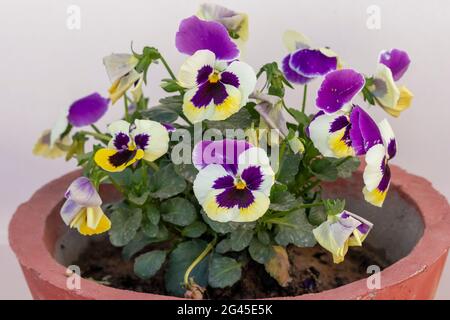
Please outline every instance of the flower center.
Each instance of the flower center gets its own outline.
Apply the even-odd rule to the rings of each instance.
[[[245,188],[246,188],[246,182],[240,178],[239,177],[235,183],[235,185],[236,189],[241,190]]]
[[[212,73],[211,73],[208,78],[209,82],[212,83],[217,83],[221,78],[220,74],[216,71]]]

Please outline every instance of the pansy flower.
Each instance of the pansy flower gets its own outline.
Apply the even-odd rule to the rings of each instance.
[[[339,111],[333,114],[327,114],[322,111],[318,112],[314,117],[307,129],[307,133],[313,142],[315,147],[325,156],[338,158],[357,155],[364,155],[372,146],[383,143],[377,125],[367,112],[355,104],[349,113]]]
[[[214,21],[204,21],[195,16],[191,16],[191,17],[184,19],[180,24],[178,32],[176,34],[176,46],[179,52],[190,55],[194,54],[200,50],[208,50],[214,53],[216,59],[221,60],[230,61],[236,59],[239,55],[239,50],[230,37],[226,28],[221,23]]]
[[[119,120],[109,125],[108,130],[112,137],[107,148],[103,148],[97,151],[94,157],[95,162],[103,169],[110,172],[118,172],[133,164],[137,161],[141,159],[149,161],[154,161],[163,155],[168,151],[169,137],[167,129],[159,123],[151,120],[135,120],[132,125],[125,120]]]
[[[318,243],[332,254],[334,263],[339,263],[343,262],[349,247],[354,246],[360,246],[367,236],[373,225],[373,224],[361,217],[347,211],[343,211],[342,213],[335,215],[329,215],[326,221],[312,231]]]
[[[216,59],[218,58],[214,52],[207,50],[199,50],[186,60],[181,67],[178,77],[178,81],[181,86],[188,89],[184,96],[183,107],[183,111],[187,118],[193,123],[205,120],[222,120],[226,119],[240,110],[246,103],[250,94],[254,90],[256,83],[256,76],[254,70],[246,63],[239,61],[234,61],[228,64]]]
[[[127,90],[139,93],[143,79],[143,75],[134,70],[139,60],[134,55],[128,54],[111,54],[103,59],[104,64],[109,78],[112,84],[110,88],[109,87],[110,98],[113,104],[123,96]],[[135,96],[134,92],[132,96]]]
[[[379,129],[378,133],[382,138],[383,142],[370,147],[365,156],[366,165],[363,176],[365,185],[363,189],[363,193],[366,201],[376,206],[382,206],[390,185],[391,173],[388,161],[395,157],[397,150],[397,145],[394,133],[386,118],[378,124]]]
[[[197,16],[201,19],[208,21],[214,21],[219,23],[225,27],[232,38],[240,48],[248,39],[248,15],[244,13],[239,13],[233,10],[226,8],[222,6],[210,3],[205,3],[200,5],[199,12],[198,10]]]
[[[107,216],[104,213],[101,208],[102,201],[97,191],[89,179],[85,177],[80,177],[73,181],[65,194],[66,201],[60,210],[60,214],[65,224],[72,228],[76,228],[81,235],[91,235],[103,233],[110,229],[111,223]]]
[[[282,69],[286,79],[293,83],[300,84],[305,84],[317,77],[322,76],[338,68],[338,58],[336,54],[328,48],[316,48],[312,47],[310,40],[300,33],[291,30],[285,32],[283,36],[283,41],[289,53],[282,61]]]
[[[106,112],[109,104],[109,99],[104,98],[98,93],[94,93],[77,100],[73,102],[69,108],[68,115],[68,119],[69,123],[75,127],[80,127],[89,125],[93,124],[99,120]]]
[[[377,72],[373,78],[373,84],[369,87],[369,91],[373,94],[375,100],[386,112],[395,117],[398,117],[402,111],[410,107],[413,95],[405,86],[397,86],[396,82],[402,77],[409,67],[410,61],[408,54],[404,51],[396,49],[393,49],[389,51],[385,51],[380,54]]]
[[[318,108],[329,114],[334,113],[341,110],[346,111],[351,107],[352,100],[363,88],[365,84],[365,80],[363,75],[351,69],[341,69],[328,73],[323,80],[317,93],[316,104]]]
[[[205,212],[210,219],[221,222],[248,222],[257,220],[268,210],[270,202],[269,197],[271,188],[274,183],[274,172],[271,167],[266,153],[263,149],[255,147],[243,140],[223,140],[219,141],[200,141],[193,150],[193,163],[199,171],[193,186],[194,194]]]

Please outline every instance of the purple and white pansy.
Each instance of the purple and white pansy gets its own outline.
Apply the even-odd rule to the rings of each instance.
[[[386,112],[395,117],[399,116],[403,110],[407,109],[411,104],[413,96],[412,92],[404,86],[397,86],[396,82],[405,74],[410,64],[410,58],[406,52],[398,49],[393,49],[389,51],[383,51],[380,55],[377,71],[373,78],[373,84],[368,88],[375,98],[376,103],[382,107]]]
[[[180,85],[189,90],[184,94],[183,111],[185,115],[190,121],[194,123],[206,120],[213,120],[217,121],[226,119],[237,112],[247,103],[250,93],[254,90],[256,83],[256,76],[254,70],[246,63],[239,61],[234,61],[229,64],[223,61],[218,59],[217,55],[213,52],[209,50],[199,50],[186,60],[181,67],[178,76],[178,81]]]
[[[361,246],[363,242],[366,238],[373,226],[372,223],[357,215],[347,211],[343,211],[342,213],[335,215],[329,215],[327,220],[313,230],[313,233],[318,243],[327,250],[332,253],[334,263],[339,263],[343,262],[349,247],[354,246]]]
[[[282,61],[282,69],[286,79],[293,83],[300,84],[306,84],[317,77],[322,76],[338,68],[338,58],[336,54],[328,48],[313,48],[309,39],[300,33],[291,30],[285,32],[283,36],[283,41],[289,53]]]
[[[111,222],[101,208],[102,201],[97,191],[89,179],[85,177],[80,177],[72,182],[65,194],[66,201],[60,211],[61,217],[65,224],[72,228],[76,228],[81,235],[91,235],[103,233],[110,229],[111,225]]]
[[[382,143],[377,144],[368,149],[365,157],[366,165],[363,176],[365,185],[363,189],[363,193],[366,201],[376,206],[382,207],[390,185],[391,176],[391,172],[388,161],[395,157],[397,150],[397,145],[394,133],[386,118],[378,124],[380,138],[382,139]]]
[[[149,120],[135,120],[133,124],[123,120],[112,122],[107,129],[112,136],[107,148],[99,149],[95,154],[94,159],[98,166],[107,171],[112,172],[117,172],[122,171],[127,167],[142,159],[152,162],[159,158],[168,151],[169,139],[168,131],[164,126],[157,122]]]
[[[271,188],[274,183],[274,173],[266,153],[263,149],[255,147],[243,140],[226,140],[217,141],[201,141],[195,147],[193,153],[193,163],[199,171],[193,186],[194,194],[208,217],[214,221],[225,222],[250,222],[259,219],[268,210],[270,202],[269,197]]]

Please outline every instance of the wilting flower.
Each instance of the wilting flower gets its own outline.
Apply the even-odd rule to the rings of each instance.
[[[317,107],[327,113],[333,113],[342,110],[348,110],[351,106],[352,99],[363,89],[365,82],[364,76],[357,72],[351,69],[341,69],[329,73],[325,77],[318,91],[316,102]]]
[[[111,223],[107,216],[104,213],[101,208],[102,201],[97,191],[89,179],[85,177],[80,177],[73,181],[65,194],[66,201],[61,209],[60,214],[65,224],[73,228],[77,228],[78,232],[84,235],[91,235],[103,233],[110,229]]]
[[[328,48],[313,48],[309,39],[302,34],[294,31],[287,31],[283,36],[283,42],[290,53],[282,60],[282,68],[287,80],[293,83],[301,84],[305,84],[317,77],[322,76],[338,68],[338,58],[336,54]]]
[[[179,29],[176,35],[176,46],[179,51],[186,54],[191,55],[195,54],[198,50],[208,50],[214,53],[216,59],[229,61],[236,59],[239,55],[239,51],[235,43],[231,39],[226,28],[220,23],[213,21],[204,21],[195,16],[191,16],[180,23]]]
[[[382,142],[377,125],[367,112],[355,104],[349,113],[339,111],[333,114],[327,114],[322,111],[317,113],[311,122],[307,130],[307,133],[313,142],[315,147],[325,156],[338,158],[357,155],[364,155],[373,146]]]
[[[237,42],[238,46],[248,40],[248,18],[247,14],[239,13],[219,5],[214,4],[210,3],[205,3],[200,5],[199,11],[197,15],[200,19],[217,22],[221,24],[226,28],[228,32],[236,42]]]
[[[109,99],[103,98],[99,93],[94,93],[75,101],[69,108],[68,117],[69,123],[75,127],[80,127],[90,125],[96,122],[104,115],[107,110],[109,102]]]
[[[377,144],[368,149],[365,157],[366,165],[363,176],[365,185],[363,189],[363,193],[366,201],[376,206],[382,206],[389,188],[391,177],[391,172],[388,163],[389,160],[396,156],[397,149],[397,145],[394,133],[386,118],[378,124],[379,129],[378,133],[382,139],[382,143]]]
[[[224,140],[220,141],[200,141],[193,150],[193,163],[199,171],[193,186],[195,196],[210,219],[221,222],[248,222],[257,220],[268,210],[270,202],[269,197],[271,188],[274,183],[274,173],[271,167],[266,153],[263,149],[255,147],[242,140]]]
[[[408,69],[410,62],[409,56],[406,52],[396,49],[389,51],[385,51],[380,54],[379,62],[376,75],[373,78],[373,84],[369,87],[369,91],[374,95],[376,101],[386,112],[395,117],[398,117],[402,111],[410,107],[413,95],[405,86],[398,87],[396,83]]]
[[[157,122],[149,120],[135,120],[134,124],[130,125],[127,121],[119,120],[109,125],[108,130],[112,137],[107,147],[97,151],[94,157],[96,163],[103,169],[110,172],[118,172],[123,170],[137,161],[141,159],[149,161],[154,161],[166,153],[168,149],[169,139],[168,132],[164,126]]]
[[[219,58],[211,51],[207,50],[201,50],[196,52],[182,64],[178,77],[178,81],[181,86],[188,89],[184,96],[183,111],[187,118],[192,122],[198,122],[206,119],[211,120],[224,120],[240,110],[246,103],[250,94],[253,90],[256,84],[256,76],[254,70],[246,63],[239,61],[235,61],[230,64],[224,63],[215,59]]]
[[[111,54],[103,59],[104,64],[109,78],[112,84],[109,90],[111,100],[113,104],[123,96],[127,90],[131,89],[133,91],[140,90],[143,75],[134,70],[139,60],[134,55],[128,54]]]
[[[360,246],[367,236],[373,225],[373,224],[361,217],[347,211],[344,211],[337,215],[329,215],[327,220],[312,231],[318,243],[327,250],[332,253],[334,263],[341,263],[344,259],[349,247],[354,246]]]

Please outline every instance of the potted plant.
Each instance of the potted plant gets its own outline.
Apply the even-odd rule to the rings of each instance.
[[[145,46],[142,51],[106,56],[103,61],[112,84],[107,98],[96,92],[75,101],[52,129],[44,132],[34,148],[35,155],[75,159],[81,169],[52,182],[37,192],[30,201],[19,208],[10,224],[10,239],[35,299],[60,298],[101,299],[124,298],[153,299],[175,297],[195,299],[290,297],[303,299],[410,298],[431,298],[438,283],[450,242],[450,212],[448,202],[424,180],[390,165],[397,152],[397,141],[388,120],[375,123],[368,111],[355,102],[360,95],[366,104],[382,107],[389,115],[396,117],[411,104],[412,92],[397,83],[409,67],[410,59],[405,51],[395,49],[381,52],[374,75],[367,76],[343,64],[339,56],[328,47],[315,46],[302,34],[289,30],[283,37],[288,52],[279,65],[275,62],[264,64],[257,73],[239,57],[248,35],[247,15],[213,5],[202,5],[198,15],[183,20],[176,35],[176,47],[186,58],[176,76],[158,49]],[[167,70],[170,78],[162,80],[161,87],[169,94],[152,107],[142,91],[152,66],[160,62]],[[123,100],[124,117],[110,124],[105,133],[96,126],[97,121],[119,100]],[[318,112],[312,116],[305,113],[308,82],[321,81],[314,103]],[[300,108],[289,107],[284,98],[285,90],[303,86],[303,100]],[[74,272],[82,276],[74,286],[68,284]],[[375,271],[372,286],[364,279]],[[368,236],[370,247],[362,246]]]

